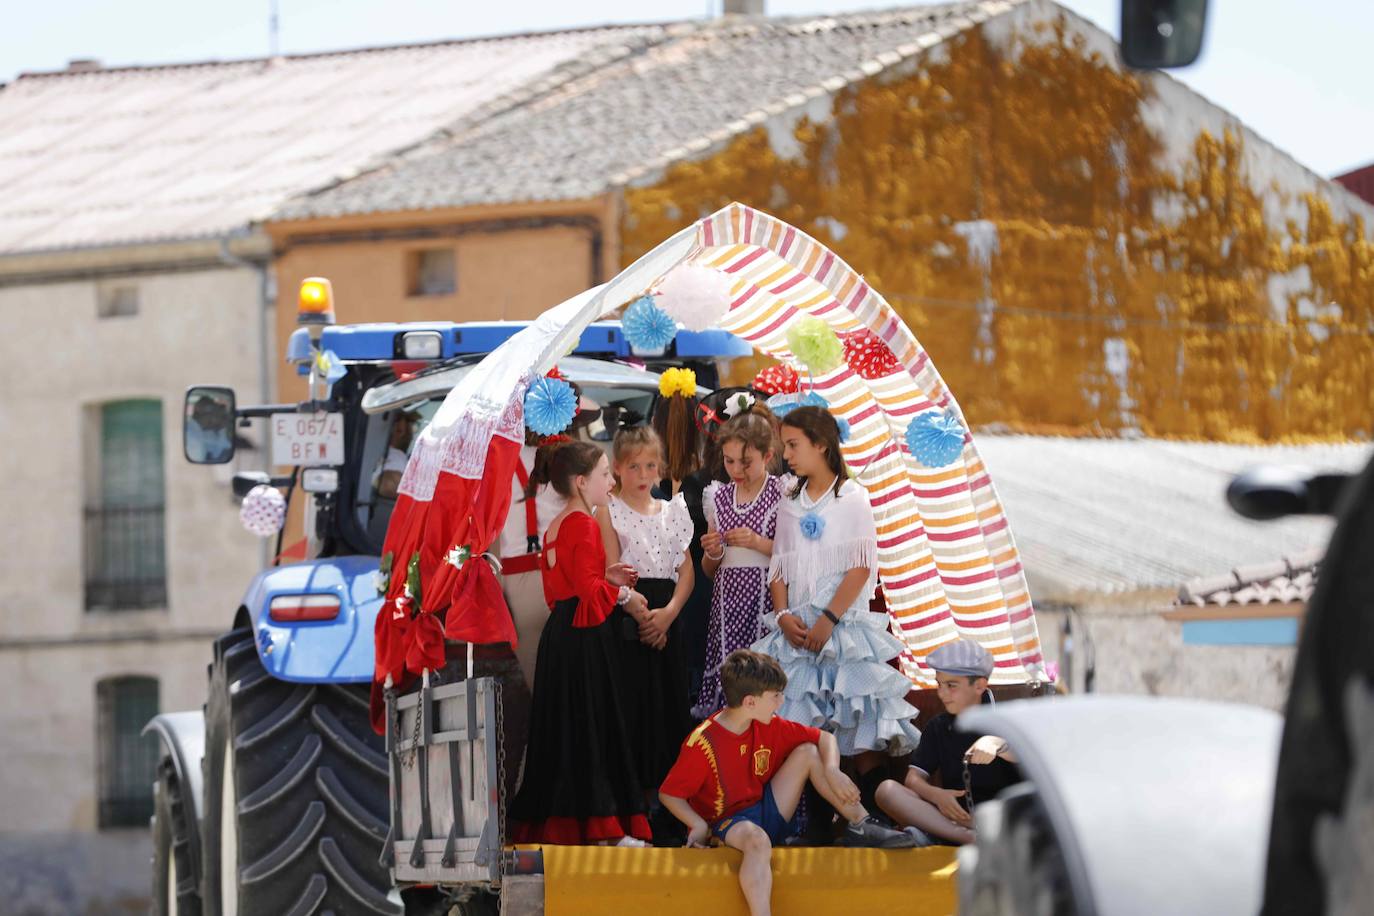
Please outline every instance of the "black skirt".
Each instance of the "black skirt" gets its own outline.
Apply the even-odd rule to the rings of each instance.
[[[531,705],[524,774],[510,812],[516,842],[585,843],[630,834],[648,839],[644,788],[639,780],[626,711],[622,706],[621,644],[613,617],[597,627],[577,628],[571,624],[579,599],[573,598],[557,602],[541,635],[537,654],[535,687]]]
[[[683,617],[681,612],[669,627],[667,645],[660,651],[639,642],[636,622],[625,612],[618,608],[609,621],[620,635],[621,679],[624,686],[623,704],[633,744],[639,782],[647,790],[655,792],[676,760],[682,743],[692,728]],[[672,598],[676,585],[669,579],[639,578],[634,589],[644,595],[651,609],[665,606]]]

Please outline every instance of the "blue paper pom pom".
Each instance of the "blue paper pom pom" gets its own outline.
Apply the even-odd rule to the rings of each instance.
[[[843,443],[848,441],[851,433],[851,429],[850,424],[847,419],[839,416],[835,417],[839,433],[839,441]]]
[[[952,463],[962,454],[965,436],[965,430],[957,418],[949,411],[927,411],[914,418],[908,427],[905,438],[910,452],[923,465],[930,468],[943,467]]]
[[[573,420],[577,406],[577,398],[571,386],[563,380],[540,377],[531,383],[524,400],[524,413],[525,425],[539,435],[553,435],[567,428]]]
[[[779,418],[783,417],[792,410],[802,406],[812,406],[829,408],[829,403],[826,399],[812,391],[799,396],[794,393],[787,393],[771,396],[766,403],[770,410]]]
[[[646,295],[639,298],[627,308],[622,318],[622,331],[626,339],[634,350],[655,353],[662,352],[675,337],[678,330],[676,322],[665,312],[655,304],[652,296]]]
[[[803,536],[810,540],[818,540],[822,537],[825,527],[825,520],[818,514],[814,512],[809,512],[800,519],[800,529]]]

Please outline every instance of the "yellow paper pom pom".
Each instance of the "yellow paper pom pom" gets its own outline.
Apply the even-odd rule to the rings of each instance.
[[[789,347],[798,360],[813,374],[824,374],[838,367],[843,361],[844,350],[843,345],[829,324],[818,318],[807,316],[795,321],[787,330],[786,337]]]
[[[690,398],[696,395],[696,379],[694,370],[679,368],[670,368],[663,372],[660,378],[659,390],[663,397],[671,397],[677,394]]]

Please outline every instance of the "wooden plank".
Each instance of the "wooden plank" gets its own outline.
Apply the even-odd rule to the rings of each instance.
[[[1288,602],[1263,605],[1246,604],[1242,605],[1225,605],[1185,606],[1167,611],[1162,614],[1165,619],[1177,621],[1288,618],[1299,618],[1305,616],[1306,604],[1301,602]]]

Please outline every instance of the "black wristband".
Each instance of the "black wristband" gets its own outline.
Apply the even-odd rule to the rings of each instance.
[[[824,616],[830,620],[833,625],[839,625],[840,619],[836,615],[827,608],[823,610]]]

